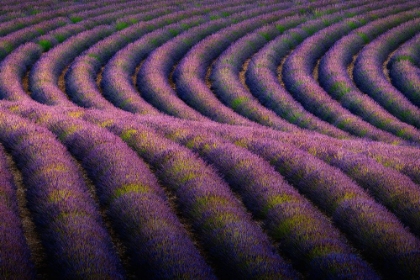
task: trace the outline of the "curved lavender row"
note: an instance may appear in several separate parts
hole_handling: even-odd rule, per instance
[[[118,30],[124,29],[126,27],[134,23],[125,21],[123,20],[133,15],[141,15],[140,20],[148,20],[154,17],[154,13],[163,13],[170,12],[173,8],[170,1],[166,1],[164,8],[162,8],[162,3],[159,2],[147,5],[135,5],[134,3],[132,7],[125,7],[124,3],[124,8],[111,12],[103,14],[100,14],[94,17],[87,17],[87,19],[93,21],[96,25],[105,24],[115,24]],[[80,17],[75,17],[79,20],[84,20],[84,18]]]
[[[260,105],[243,87],[239,81],[238,77],[229,76],[229,70],[217,63],[220,61],[229,60],[226,64],[231,65],[232,62],[230,58],[218,58],[214,67],[211,78],[215,80],[213,84],[216,93],[223,103],[216,98],[213,93],[204,82],[207,69],[210,67],[211,62],[230,45],[232,40],[236,40],[245,33],[252,31],[264,24],[270,23],[271,31],[266,30],[264,34],[266,38],[262,39],[266,42],[280,32],[272,25],[281,24],[284,30],[298,24],[302,19],[291,18],[291,22],[285,21],[280,23],[271,21],[295,14],[303,6],[297,6],[283,11],[274,12],[250,19],[222,30],[209,36],[193,47],[181,61],[174,74],[178,90],[178,94],[188,103],[192,104],[205,115],[209,115],[218,120],[217,114],[222,112],[221,108],[224,108],[226,104],[237,113],[255,122],[278,129],[291,131],[296,130],[295,126],[280,118],[273,112]],[[239,53],[252,53],[255,47],[255,43],[250,46],[248,42],[241,46]],[[304,7],[313,9],[331,2],[329,0],[318,4]],[[235,80],[239,87],[234,88]],[[346,133],[341,133],[342,137]]]
[[[401,121],[387,111],[366,94],[364,94],[356,87],[348,73],[347,67],[352,62],[353,56],[357,54],[363,47],[367,38],[373,38],[390,28],[415,17],[417,13],[412,11],[408,11],[400,14],[392,15],[376,20],[352,31],[346,36],[337,41],[325,55],[321,60],[319,70],[319,81],[322,87],[345,107],[353,113],[361,116],[364,120],[368,121],[380,129],[388,131],[402,138],[413,141],[419,142],[419,132],[413,127]]]
[[[101,5],[94,9],[88,9],[73,13],[69,14],[69,18],[74,22],[77,22],[84,19],[92,18],[109,14],[114,14],[117,10],[117,12],[128,9],[135,11],[140,8],[140,11],[144,9],[140,6],[139,8],[139,2],[135,0],[113,3],[110,3],[106,5]],[[142,1],[144,5],[150,5],[150,1]],[[166,2],[164,1],[158,1],[161,2]]]
[[[4,59],[0,64],[0,69],[2,69],[0,72],[0,93],[1,99],[14,100],[12,101],[25,100],[30,100],[29,95],[25,91],[22,85],[22,78],[25,74],[28,68],[34,63],[38,60],[42,53],[42,48],[37,44],[31,42],[23,45],[19,47]]]
[[[420,33],[400,46],[392,56],[388,65],[390,78],[393,85],[399,90],[414,104],[420,108],[420,72],[419,68],[420,62],[420,55],[419,57],[420,49],[419,47],[420,43]]]
[[[326,149],[336,151],[339,155],[341,150],[348,151],[352,153],[365,155],[386,167],[390,167],[399,172],[408,176],[415,183],[420,184],[420,152],[416,146],[399,146],[382,143],[356,139],[350,140],[341,140],[329,137],[325,135],[313,133],[314,132],[286,133],[268,129],[263,127],[259,128],[255,127],[239,127],[223,124],[196,122],[176,119],[160,116],[161,122],[180,123],[187,127],[195,128],[198,131],[210,131],[214,134],[223,137],[232,137],[236,135],[248,136],[257,139],[269,139],[277,141],[289,143],[299,147],[308,145],[317,149],[324,150]]]
[[[268,13],[250,18],[216,32],[210,35],[191,48],[188,52],[181,60],[174,73],[174,78],[178,95],[188,104],[203,114],[218,122],[225,122],[231,118],[230,116],[239,113],[253,121],[282,130],[294,131],[298,128],[279,118],[272,112],[260,106],[253,107],[249,107],[239,112],[235,112],[240,106],[234,108],[228,107],[220,101],[208,87],[205,82],[206,72],[212,61],[229,46],[232,40],[236,40],[245,34],[265,24],[270,24],[279,18],[289,16],[298,11],[294,9],[288,9],[284,10],[287,6],[282,6],[275,7],[271,7]]]
[[[283,19],[268,26],[266,26],[242,38],[230,46],[217,60],[214,66],[211,76],[213,80],[212,86],[220,98],[232,108],[240,114],[247,116],[251,109],[262,106],[239,79],[239,73],[246,59],[263,46],[269,39],[279,35],[286,30],[304,21],[303,17],[295,16],[289,18]],[[317,126],[317,131],[340,138],[348,136],[349,135],[327,123],[315,119]],[[262,105],[276,112],[279,107],[274,106],[275,102],[268,102]]]
[[[195,28],[190,29],[189,32],[182,34],[158,48],[150,54],[143,64],[137,76],[137,85],[145,99],[156,107],[168,114],[188,119],[203,119],[204,117],[195,110],[187,105],[177,96],[175,91],[169,83],[168,78],[172,69],[179,59],[196,43],[201,39],[227,26],[233,22],[245,19],[266,12],[268,8],[256,8],[252,6],[247,11],[234,14],[227,18],[217,19],[201,25]],[[254,125],[250,121],[236,114],[226,116],[225,122],[229,122],[246,125]]]
[[[414,105],[386,79],[382,69],[383,63],[391,52],[398,47],[398,45],[409,39],[419,31],[419,25],[420,19],[414,19],[392,29],[380,36],[370,43],[364,48],[356,59],[354,71],[354,79],[358,87],[373,98],[386,109],[400,119],[420,129],[420,109]]]
[[[118,19],[123,20],[126,16],[121,19],[121,15],[113,13],[114,14],[101,14],[95,17],[91,17],[87,19],[84,19],[79,22],[72,24],[53,30],[42,36],[36,38],[36,42],[41,45],[44,49],[44,51],[47,51],[53,47],[61,43],[70,37],[79,33],[85,31],[94,27],[98,25],[102,25],[106,24],[115,25],[117,30],[121,28],[124,28],[134,23],[128,22],[122,25],[114,22]],[[168,9],[168,7],[157,9],[151,9],[153,6],[147,6],[143,6],[139,11],[144,11],[139,14],[141,15],[140,19],[156,16],[162,13]],[[148,8],[152,11],[146,12]],[[123,16],[127,14],[123,12]]]
[[[386,142],[401,141],[398,137],[377,128],[371,124],[364,121],[361,117],[354,115],[348,110],[342,107],[339,102],[331,98],[328,94],[316,81],[312,75],[317,59],[321,57],[335,41],[351,31],[353,25],[349,25],[347,21],[342,21],[323,29],[307,39],[298,46],[285,61],[282,72],[282,77],[286,87],[296,99],[302,103],[304,107],[321,118],[352,134]],[[373,20],[378,16],[384,16],[399,10],[398,6],[392,6],[390,7],[371,12],[352,18],[353,23]]]
[[[136,66],[150,53],[151,53],[156,46],[173,37],[190,26],[172,24],[175,29],[166,26],[167,31],[158,29],[153,32],[154,26],[164,27],[168,21],[178,21],[187,16],[195,16],[201,13],[205,10],[220,11],[226,11],[225,7],[229,7],[227,4],[217,4],[213,5],[207,5],[201,9],[197,8],[170,14],[159,19],[154,20],[144,26],[145,30],[150,32],[138,40],[129,44],[124,48],[117,52],[113,57],[106,65],[102,74],[103,78],[101,84],[103,91],[103,95],[115,105],[120,108],[133,113],[148,114],[156,114],[157,110],[143,99],[135,87],[131,78],[135,71]]]
[[[369,193],[396,215],[402,222],[410,227],[413,233],[420,237],[420,188],[407,177],[392,168],[386,167],[364,154],[348,151],[344,148],[345,144],[338,147],[326,139],[319,141],[315,141],[309,137],[281,137],[280,134],[277,140],[281,146],[281,142],[292,144],[320,159],[332,166],[339,168],[360,185],[369,191]],[[239,136],[243,138],[247,137],[248,132],[234,131],[230,136],[232,140]],[[253,139],[260,141],[268,140],[270,137],[253,135]],[[204,133],[209,130],[206,128],[199,132]],[[197,128],[191,128],[192,130],[197,131]]]
[[[174,4],[174,14],[184,11],[185,12],[191,12],[195,11],[202,10],[202,13],[207,13],[213,9],[213,6],[217,11],[217,7],[228,6],[232,5],[232,3],[238,3],[238,0],[233,0],[228,3],[224,3],[218,0],[206,1],[204,6],[201,4],[194,4],[194,1],[184,1],[180,2],[176,0],[173,0]],[[132,15],[126,16],[122,19],[119,19],[115,22],[118,24],[124,24],[131,23],[131,24],[139,22],[142,16],[140,13],[136,15]],[[146,20],[153,20],[153,18],[149,18]],[[166,16],[171,17],[171,13]],[[160,6],[164,6],[158,2]],[[170,24],[169,20],[166,24]],[[198,15],[197,13],[193,15]]]
[[[126,247],[131,261],[132,269],[136,271],[138,277],[142,277],[158,279],[213,279],[211,270],[204,261],[188,236],[185,229],[171,210],[167,203],[165,194],[158,184],[156,179],[143,161],[118,138],[105,130],[82,121],[64,116],[60,117],[62,109],[51,110],[47,111],[40,108],[36,111],[28,105],[21,114],[35,118],[40,121],[55,133],[75,157],[80,160],[87,173],[95,184],[100,202],[106,210],[114,229]],[[73,116],[83,115],[83,111],[76,111]]]
[[[247,70],[245,74],[246,76],[247,85],[250,89],[252,94],[265,106],[276,112],[281,117],[301,127],[313,130],[319,130],[328,134],[329,132],[323,128],[322,121],[308,111],[287,92],[283,85],[279,84],[277,76],[277,68],[283,58],[306,37],[313,31],[323,28],[325,25],[324,21],[320,19],[315,19],[305,23],[298,27],[287,31],[270,42],[254,55],[251,59]],[[355,9],[351,9],[352,5],[364,3],[356,0],[356,3],[351,2],[349,8],[348,14],[352,15]],[[337,20],[336,16],[329,15],[329,23]],[[370,7],[373,5],[361,5],[356,10]]]
[[[241,140],[246,143],[247,148],[263,157],[274,165],[278,171],[284,174],[285,178],[295,186],[313,201],[327,211],[332,217],[334,222],[361,251],[364,256],[375,264],[382,270],[393,275],[403,275],[408,278],[415,279],[420,272],[420,241],[407,230],[395,216],[390,213],[381,205],[376,202],[337,169],[331,167],[307,153],[285,144],[272,141],[248,141],[246,137]]]
[[[268,162],[244,149],[222,140],[213,134],[163,122],[158,124],[157,128],[176,141],[198,153],[212,164],[217,167],[234,190],[240,194],[244,203],[253,215],[262,219],[270,235],[274,240],[279,242],[281,248],[300,266],[305,266],[308,271],[307,277],[314,279],[379,279],[375,272],[349,247],[341,234],[324,215],[307,200],[303,197],[280,176]]]
[[[0,277],[4,279],[35,279],[35,270],[34,265],[31,260],[31,254],[24,235],[21,219],[19,215],[16,190],[11,172],[7,163],[4,147],[0,146],[0,211],[1,215],[0,234]]]
[[[2,2],[2,9],[0,13],[9,13],[14,12],[19,10],[23,15],[23,13],[30,14],[34,14],[47,10],[53,5],[52,1],[28,1],[10,2],[6,0]]]
[[[34,39],[33,41],[38,44],[42,47],[44,52],[48,51],[52,48],[58,45],[70,37],[95,27],[95,22],[88,20],[84,20],[75,24],[69,24],[50,31],[45,34]]]
[[[75,5],[54,9],[47,11],[41,12],[35,15],[29,16],[23,18],[19,18],[15,20],[7,21],[9,22],[0,23],[0,36],[5,36],[8,34],[23,28],[28,27],[30,28],[30,25],[34,25],[39,24],[45,21],[51,21],[51,20],[66,16],[73,11],[76,11],[84,9],[84,7],[76,4]],[[3,10],[3,5],[2,8]]]
[[[17,2],[12,0],[9,6],[5,1],[2,1],[2,11],[23,11],[26,9],[30,9],[35,8],[35,10],[29,10],[30,16],[24,19],[27,21],[36,20],[41,21],[46,18],[57,16],[63,16],[80,11],[89,9],[93,9],[114,3],[123,2],[122,0],[102,0],[104,1],[95,0],[89,1],[89,3],[58,2],[52,1],[52,3],[48,3],[48,1],[21,1]],[[48,7],[40,10],[38,8],[40,5]]]
[[[21,44],[41,35],[45,32],[59,27],[64,25],[68,23],[67,19],[63,17],[46,21],[36,24],[30,26],[8,34],[0,38],[0,61]]]
[[[65,67],[81,52],[97,41],[102,39],[116,30],[112,27],[104,25],[106,26],[98,26],[90,30],[77,34],[44,54],[42,58],[36,62],[32,68],[29,76],[29,80],[32,93],[32,98],[39,102],[51,105],[55,105],[74,106],[74,104],[68,100],[66,95],[61,90],[58,85],[58,78]]]
[[[180,12],[162,16],[148,22],[135,24],[102,40],[87,50],[83,55],[78,57],[72,65],[66,75],[66,85],[73,100],[80,105],[86,107],[93,107],[101,109],[115,107],[102,96],[103,95],[118,105],[120,100],[125,106],[119,106],[123,109],[137,101],[138,107],[143,109],[144,113],[153,114],[159,114],[159,112],[150,105],[144,101],[138,101],[139,98],[137,91],[134,96],[129,98],[134,99],[129,102],[124,98],[127,94],[125,88],[118,85],[118,80],[121,79],[120,73],[114,73],[113,69],[109,70],[109,61],[106,65],[102,74],[102,80],[103,94],[99,91],[96,80],[97,74],[106,61],[118,51],[129,43],[141,37],[141,41],[154,45],[150,42],[157,42],[162,34],[158,34],[157,38],[151,38],[147,33],[154,29],[166,25],[168,20],[178,20],[186,16],[191,16],[190,12]],[[180,23],[178,25],[182,26],[190,24],[194,24],[202,22],[199,17],[195,17]],[[114,79],[117,79],[117,89],[112,88]],[[156,17],[160,13],[155,13]],[[120,67],[121,65],[117,62]]]
[[[65,148],[57,141],[52,133],[45,129],[16,116],[2,112],[0,116],[0,140],[10,151],[22,172],[27,191],[28,206],[32,213],[34,221],[41,238],[42,244],[47,253],[50,272],[53,276],[65,279],[85,279],[93,275],[103,279],[123,279],[123,274],[120,262],[115,252],[109,235],[105,229],[100,216],[99,211],[90,195],[76,164],[72,160]]]
[[[290,143],[299,147],[308,145],[316,150],[325,150],[334,151],[339,158],[342,150],[360,155],[367,156],[385,167],[389,167],[407,176],[415,183],[420,184],[420,152],[416,147],[398,146],[377,142],[372,142],[364,140],[339,140],[322,135],[308,134],[289,134],[253,128],[242,128],[238,130],[231,127],[225,127],[222,135],[233,135],[240,134],[245,135],[251,133],[253,138],[265,138],[272,139],[277,141]],[[222,128],[217,128],[213,126],[201,124],[197,125],[189,122],[188,126],[198,128],[202,127],[215,133]]]
[[[145,35],[140,39],[136,41],[117,53],[106,65],[103,72],[103,79],[101,84],[103,89],[103,95],[115,105],[124,110],[134,113],[156,115],[161,113],[157,109],[143,99],[135,88],[131,80],[132,72],[136,67],[138,61],[142,60],[158,46],[173,38],[175,34],[183,32],[192,26],[205,22],[205,18],[201,16],[193,16],[193,17],[174,24],[168,25]]]
[[[118,119],[105,113],[97,112],[90,112],[84,117],[92,122],[104,125],[114,133],[119,135],[155,169],[160,179],[175,194],[183,215],[189,219],[205,250],[215,265],[218,276],[224,279],[296,279],[297,276],[275,251],[268,239],[261,230],[252,220],[242,205],[232,193],[226,183],[220,179],[216,172],[190,151],[159,135],[152,130],[140,124],[133,118],[124,118]]]

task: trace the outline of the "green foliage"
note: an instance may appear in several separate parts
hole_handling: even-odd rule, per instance
[[[317,30],[317,27],[313,26],[305,26],[307,27],[303,27],[303,30],[309,34],[309,35],[313,35]]]
[[[281,33],[283,33],[286,29],[286,27],[280,24],[278,24],[274,27]]]
[[[45,52],[51,49],[53,45],[49,40],[43,39],[44,40],[40,40],[38,43],[42,48],[44,52]]]
[[[73,23],[77,23],[83,20],[82,17],[77,16],[74,16],[70,17],[70,19]]]
[[[187,29],[190,28],[190,25],[189,25],[185,23],[182,23],[180,24],[183,29]]]
[[[347,24],[351,29],[355,29],[359,26],[356,22],[352,21],[348,21]]]
[[[179,34],[178,30],[172,28],[168,30],[170,31],[168,32],[172,35],[171,36],[175,37],[176,36]]]
[[[66,36],[62,34],[57,34],[53,36],[55,37],[54,38],[60,43],[62,43],[66,38]]]
[[[370,39],[369,38],[366,34],[361,32],[357,32],[357,34],[361,37],[365,44],[369,43]]]
[[[128,27],[129,25],[129,23],[125,22],[117,22],[116,25],[116,29],[119,31],[124,29]]]
[[[259,33],[265,40],[269,41],[271,38],[270,34],[265,32],[261,32]]]
[[[40,10],[33,8],[29,10],[29,14],[31,15],[35,15],[39,13],[40,11]]]
[[[115,190],[113,197],[115,199],[116,199],[126,194],[135,193],[146,193],[150,191],[148,187],[146,186],[141,185],[137,184],[127,184]]]
[[[411,63],[415,63],[415,61],[411,56],[407,55],[399,55],[401,56],[397,56],[396,59],[398,62],[401,61],[410,61]]]
[[[230,13],[225,11],[224,10],[221,14],[222,17],[226,17],[230,16]]]
[[[124,131],[123,131],[120,136],[122,140],[127,141],[134,135],[137,133],[137,130],[133,129],[128,129]]]
[[[237,97],[239,98],[235,98],[232,102],[231,106],[234,110],[238,108],[241,104],[247,101],[249,99],[246,97]]]
[[[345,82],[338,81],[334,83],[333,84],[331,87],[331,91],[335,93],[340,99],[346,94],[351,91],[351,88],[347,86]]]
[[[99,55],[93,53],[89,53],[88,56],[89,57],[91,57],[95,59],[100,61],[100,59]]]

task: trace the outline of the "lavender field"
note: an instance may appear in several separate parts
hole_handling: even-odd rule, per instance
[[[384,279],[420,279],[420,1],[312,0],[207,0],[130,0],[57,1],[53,0],[1,0],[0,10],[0,279]]]

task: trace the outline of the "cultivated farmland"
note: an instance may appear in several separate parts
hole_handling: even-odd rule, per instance
[[[66,1],[1,0],[0,10],[0,279],[356,279],[420,279],[420,1],[260,0],[205,1],[193,0],[116,0]]]

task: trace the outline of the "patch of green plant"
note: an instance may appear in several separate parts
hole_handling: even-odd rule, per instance
[[[37,9],[32,9],[30,10],[29,11],[30,16],[31,15],[35,15],[39,13],[41,11]]]
[[[133,193],[146,193],[150,192],[150,188],[149,187],[137,184],[127,184],[115,190],[113,197],[115,199],[116,199],[126,194]]]
[[[56,34],[55,36],[54,34],[54,38],[60,43],[62,43],[66,38],[67,37],[63,34]]]
[[[269,34],[266,32],[261,32],[259,33],[265,40],[269,41],[271,38],[270,34]]]
[[[178,30],[172,28],[168,30],[172,37],[173,36],[174,37],[178,35],[179,34]]]
[[[116,25],[116,29],[119,31],[124,29],[128,27],[129,25],[129,23],[125,22],[117,22]]]
[[[44,40],[40,40],[38,43],[42,48],[44,52],[45,52],[51,49],[53,45],[49,40],[43,39]]]
[[[180,26],[181,24],[181,28],[186,29],[191,28],[189,27],[191,26],[186,23],[181,23]]]
[[[362,32],[357,32],[358,36],[360,36],[365,44],[369,43],[369,41],[370,41],[368,36],[364,33]]]
[[[45,33],[45,31],[41,28],[36,28],[37,33],[41,35]]]
[[[352,21],[348,21],[347,24],[352,30],[357,28],[358,26],[358,24],[356,22]]]
[[[317,30],[318,29],[314,26],[308,26],[301,28],[310,35],[313,35]]]
[[[83,18],[79,16],[73,16],[71,18],[70,16],[70,20],[73,22],[71,23],[77,23],[83,20]]]
[[[130,139],[131,137],[137,133],[137,130],[135,129],[127,129],[122,132],[120,136],[122,140],[126,141]]]
[[[299,43],[303,40],[302,36],[300,34],[296,33],[291,33],[291,37],[296,41]]]
[[[89,57],[91,57],[97,60],[101,60],[100,59],[99,55],[93,53],[89,53],[88,56]]]
[[[351,91],[351,88],[347,86],[345,82],[338,81],[334,83],[333,84],[331,87],[331,91],[335,92],[338,96],[340,99],[346,94]]]
[[[230,16],[230,13],[226,11],[223,11],[221,14],[222,17],[226,17]]]
[[[210,15],[210,20],[215,20],[219,18],[221,18],[217,15]]]
[[[3,42],[3,43],[0,47],[3,47],[4,51],[5,49],[7,53],[9,53],[13,51],[13,45],[9,42],[5,41],[7,42]]]
[[[231,107],[235,110],[242,104],[248,100],[248,98],[246,97],[237,97],[239,98],[235,98],[232,102]]]
[[[286,29],[286,27],[284,25],[278,24],[274,27],[281,33],[283,33]]]
[[[409,61],[414,64],[415,62],[415,61],[411,56],[407,55],[399,55],[401,56],[397,56],[396,59],[398,62],[403,61]]]

